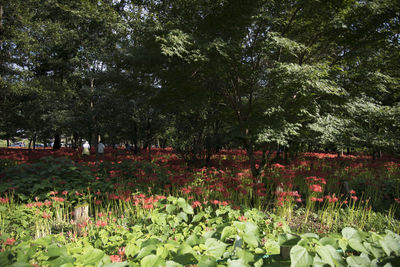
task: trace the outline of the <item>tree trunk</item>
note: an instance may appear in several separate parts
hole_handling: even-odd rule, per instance
[[[36,132],[33,137],[33,148],[35,151],[36,147],[36,136],[37,138]]]
[[[73,147],[75,150],[78,146],[78,140],[79,138],[78,133],[74,132],[76,133],[73,133]]]
[[[59,150],[61,147],[61,138],[59,133],[56,133],[54,137],[53,151]]]

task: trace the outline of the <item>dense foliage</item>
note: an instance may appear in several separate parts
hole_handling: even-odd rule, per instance
[[[153,159],[150,163],[146,157],[120,151],[116,161],[112,150],[107,150],[103,160],[95,162],[95,157],[82,159],[79,153],[64,149],[54,152],[42,149],[32,153],[27,150],[3,149],[2,169],[0,176],[0,261],[2,265],[77,266],[200,266],[330,266],[382,266],[386,264],[398,265],[400,258],[400,221],[399,162],[396,158],[376,160],[366,157],[351,157],[339,158],[332,154],[302,154],[298,161],[288,165],[275,164],[263,170],[259,177],[252,176],[246,152],[242,150],[221,152],[211,157],[212,167],[198,169],[191,167],[170,150],[157,149],[152,151]],[[255,160],[260,161],[262,156],[259,152]],[[79,211],[87,207],[85,216]]]

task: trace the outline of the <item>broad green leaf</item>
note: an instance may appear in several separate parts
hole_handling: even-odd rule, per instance
[[[168,214],[170,214],[176,209],[175,205],[169,204],[166,206],[166,210]]]
[[[169,260],[170,261],[166,261],[166,267],[181,267],[184,266],[176,262]]]
[[[202,256],[199,261],[197,265],[197,267],[215,267],[217,266],[217,262],[216,258],[215,258],[211,256]]]
[[[137,256],[138,260],[139,259],[143,258],[151,254],[156,251],[157,248],[156,245],[149,245],[147,246],[142,248],[139,252]]]
[[[186,240],[186,242],[189,246],[193,246],[192,247],[199,244],[200,242],[200,238],[195,234],[190,235]]]
[[[361,242],[361,238],[360,235],[357,230],[351,227],[347,227],[343,229],[342,228],[342,233],[343,237],[349,240],[351,239],[356,240],[360,242]]]
[[[119,262],[109,263],[102,266],[103,267],[126,267],[131,265],[127,264],[129,263],[125,261],[123,262]]]
[[[279,235],[278,240],[278,244],[281,246],[293,246],[297,244],[300,240],[301,238],[299,236],[287,233],[285,234],[283,234]]]
[[[226,226],[222,231],[221,236],[221,240],[224,241],[228,238],[233,236],[234,238],[236,235],[236,229],[234,227],[230,226]]]
[[[139,251],[139,247],[135,245],[136,244],[132,242],[134,241],[130,241],[126,246],[125,249],[125,253],[128,257],[132,257]]]
[[[178,202],[178,205],[185,213],[190,214],[194,214],[193,209],[190,204],[187,203],[185,199],[181,198],[179,198],[177,204]]]
[[[244,249],[238,248],[236,250],[236,256],[246,264],[250,263],[248,262],[253,262],[255,259],[254,254]]]
[[[225,251],[225,249],[227,245],[224,243],[213,238],[208,238],[205,243],[205,246],[207,253],[214,257],[218,259],[222,256]]]
[[[316,251],[324,261],[328,263],[331,266],[345,266],[345,263],[341,256],[336,250],[333,246],[329,245],[324,245],[326,246],[318,246],[316,247]]]
[[[192,253],[193,251],[192,247],[186,243],[182,243],[179,247],[177,251],[177,255],[181,255],[189,253]]]
[[[246,264],[243,260],[239,259],[240,260],[228,260],[227,264],[228,262],[228,265],[226,266],[231,267],[245,267],[250,266]]]
[[[192,254],[191,253],[187,253],[185,254],[180,255],[173,257],[173,259],[174,261],[185,266],[196,263],[197,261],[196,257]]]
[[[299,236],[302,238],[315,239],[317,239],[318,241],[319,237],[317,234],[313,233],[305,233]]]
[[[49,261],[50,266],[52,267],[56,267],[61,266],[68,263],[72,263],[71,264],[75,262],[75,258],[73,256],[67,255],[63,255],[51,261]]]
[[[350,239],[349,241],[348,239],[349,246],[353,249],[360,252],[364,253],[369,254],[369,253],[362,243],[357,239]]]
[[[400,254],[400,242],[398,241],[390,235],[388,233],[384,238],[384,239],[379,241],[379,242],[387,255],[390,256],[390,255],[393,251],[398,257]]]
[[[76,260],[85,265],[89,265],[96,264],[103,258],[104,254],[105,253],[101,250],[97,249],[89,249],[91,250],[87,250],[83,255],[79,256],[78,260]]]
[[[366,249],[371,252],[373,256],[377,259],[378,259],[385,256],[385,253],[381,246],[377,246],[377,244],[373,243],[372,244],[368,242],[364,242],[363,244]]]
[[[146,240],[141,244],[141,248],[143,248],[150,245],[157,245],[162,242],[158,239],[156,238],[151,238]]]
[[[250,233],[245,233],[243,236],[244,243],[245,242],[249,245],[253,247],[257,247],[258,245],[258,240],[257,235],[254,235]]]
[[[9,251],[4,251],[6,252],[0,252],[0,262],[2,262],[4,264],[8,264],[9,262],[9,261],[8,257],[10,253]]]
[[[324,245],[330,245],[336,248],[337,246],[337,242],[334,238],[330,237],[325,237],[321,238],[318,242],[319,244]]]
[[[187,213],[183,212],[181,212],[176,216],[181,220],[187,222],[188,220],[188,218]]]
[[[155,255],[148,255],[142,259],[140,263],[141,266],[144,267],[162,267],[166,265],[165,260]]]
[[[193,217],[192,222],[197,222],[202,221],[200,220],[204,217],[204,213],[202,212],[201,212],[197,214]]]
[[[366,267],[371,265],[371,261],[366,258],[367,257],[354,256],[350,256],[346,258],[346,263],[347,261],[348,266],[353,267],[357,267],[364,266]]]
[[[308,267],[313,263],[313,259],[312,258],[304,247],[303,247],[296,245],[291,249],[290,253],[291,267]]]
[[[47,251],[46,256],[51,257],[58,257],[63,255],[67,255],[67,250],[65,246],[60,247],[56,244],[51,244],[47,249]]]

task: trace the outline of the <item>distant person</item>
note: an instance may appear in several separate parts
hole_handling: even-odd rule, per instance
[[[131,144],[127,143],[125,145],[126,150],[129,151],[130,151],[130,145]]]
[[[84,157],[87,156],[91,155],[90,154],[90,150],[89,152],[90,146],[88,142],[89,141],[87,141],[83,144],[83,149],[82,154]]]
[[[98,144],[98,154],[101,156],[105,155],[104,154],[105,145],[101,142]]]

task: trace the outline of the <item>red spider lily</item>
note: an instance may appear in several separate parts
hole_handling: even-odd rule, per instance
[[[351,198],[355,201],[357,201],[358,197],[356,196],[351,196]]]
[[[317,184],[311,184],[309,187],[310,191],[315,192],[322,192],[322,186],[321,186]]]
[[[278,169],[285,169],[285,166],[278,163],[274,163],[276,164],[272,164],[271,166]]]
[[[243,216],[239,216],[238,219],[240,221],[247,221],[247,217]]]
[[[194,201],[192,204],[193,209],[194,208],[199,207],[201,206],[201,202],[197,201]]]
[[[63,202],[66,200],[64,198],[58,197],[52,197],[52,200],[55,202]]]
[[[62,195],[67,195],[68,193],[68,191],[64,191],[63,190]]]
[[[327,195],[325,197],[328,201],[330,203],[334,203],[338,201],[338,198],[334,195],[336,194],[331,195],[333,196]]]
[[[104,227],[108,225],[107,221],[102,221],[100,220],[96,222],[96,226],[100,227]]]
[[[58,194],[58,192],[56,191],[52,191],[51,190],[50,195],[54,195],[53,196]]]
[[[122,262],[122,260],[120,256],[118,255],[110,255],[110,258],[113,263],[116,262]]]
[[[147,204],[142,207],[145,209],[153,209],[153,205],[151,204]]]
[[[42,218],[46,219],[50,219],[51,218],[51,214],[49,214],[45,212],[43,212],[41,216],[42,216]]]
[[[13,238],[7,238],[6,242],[5,240],[5,245],[13,245],[15,241],[16,242],[17,241]]]
[[[9,201],[9,199],[7,198],[0,198],[0,203],[5,204],[7,204]]]
[[[219,200],[212,200],[211,203],[215,205],[219,205],[220,204]]]
[[[103,202],[101,200],[95,200],[95,205],[99,205]]]
[[[314,202],[323,202],[323,198],[321,198],[311,197],[310,200]]]
[[[395,202],[398,202],[396,203],[400,204],[400,198],[395,198],[395,200],[394,198]]]
[[[356,194],[355,190],[350,190],[350,192],[349,193],[353,195],[354,194]]]
[[[189,187],[185,188],[183,188],[181,189],[184,194],[188,194],[191,193],[192,189]]]

